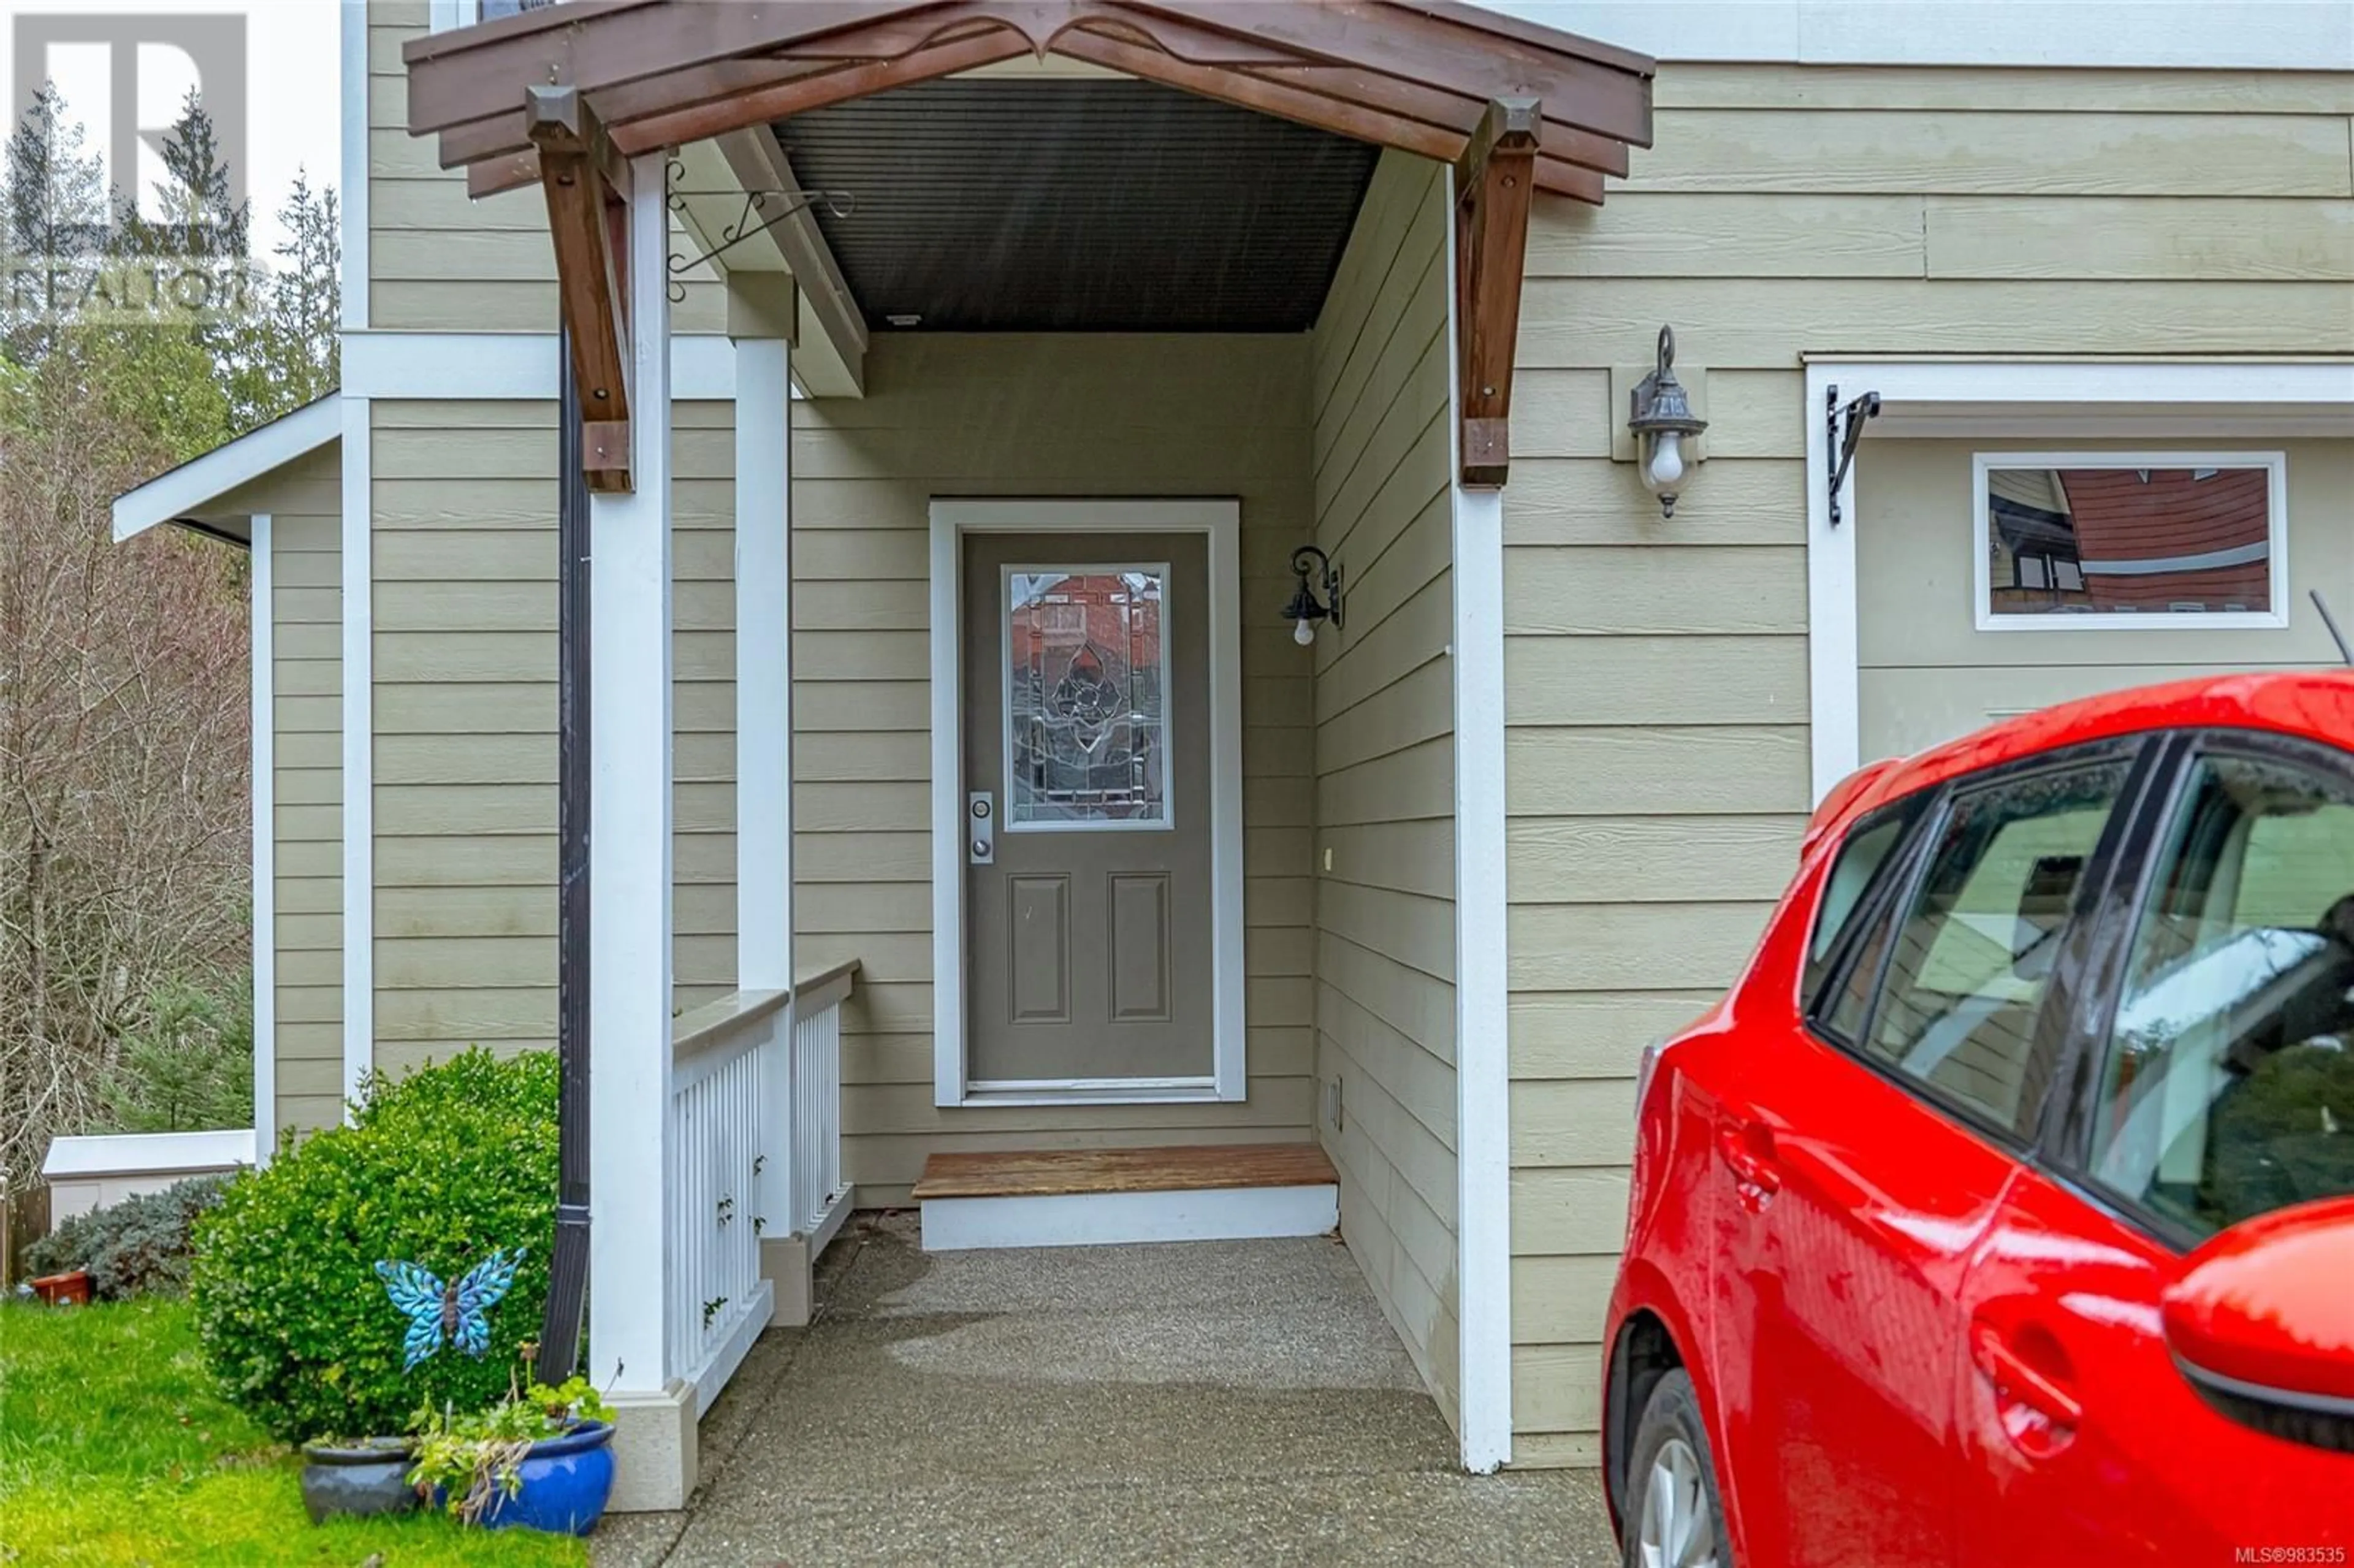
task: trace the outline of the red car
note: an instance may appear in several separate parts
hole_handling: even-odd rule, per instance
[[[2346,1563],[2354,1559],[2354,673],[2217,678],[2111,695],[2015,719],[1917,758],[1869,767],[1832,791],[1805,832],[1797,874],[1740,982],[1702,1022],[1645,1053],[1626,1250],[1608,1312],[1603,1424],[1607,1489],[1629,1564],[1812,1568]]]

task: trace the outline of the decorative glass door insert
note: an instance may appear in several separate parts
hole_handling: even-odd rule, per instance
[[[1173,822],[1169,788],[1166,608],[1169,569],[1165,563],[1112,567],[1007,567],[1004,577],[1005,830],[1009,832],[1103,829],[1168,830]]]

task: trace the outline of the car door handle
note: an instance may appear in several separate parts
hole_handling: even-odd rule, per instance
[[[2073,1429],[2082,1423],[2082,1402],[2058,1379],[2032,1364],[2016,1350],[2000,1329],[1982,1321],[1974,1326],[1970,1341],[1974,1363],[1994,1387],[1998,1400],[2009,1400],[2044,1417],[2057,1427]]]
[[[1762,1122],[1740,1118],[1721,1126],[1716,1136],[1719,1156],[1734,1176],[1742,1200],[1752,1212],[1761,1211],[1782,1186],[1782,1174],[1776,1157],[1774,1134]]]

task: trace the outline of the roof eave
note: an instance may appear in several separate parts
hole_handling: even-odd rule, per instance
[[[112,540],[121,543],[164,524],[173,524],[236,544],[249,543],[219,524],[225,514],[212,508],[212,502],[338,440],[341,432],[340,396],[332,393],[182,464],[115,498],[111,506]]]

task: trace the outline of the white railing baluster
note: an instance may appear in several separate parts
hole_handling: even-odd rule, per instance
[[[854,962],[815,977],[793,992],[738,992],[677,1019],[673,1028],[670,1156],[663,1202],[670,1221],[667,1254],[673,1361],[706,1409],[769,1317],[773,1293],[761,1273],[761,1240],[797,1234],[808,1237],[810,1257],[822,1247],[846,1202],[841,1160],[840,1007],[853,989]]]

